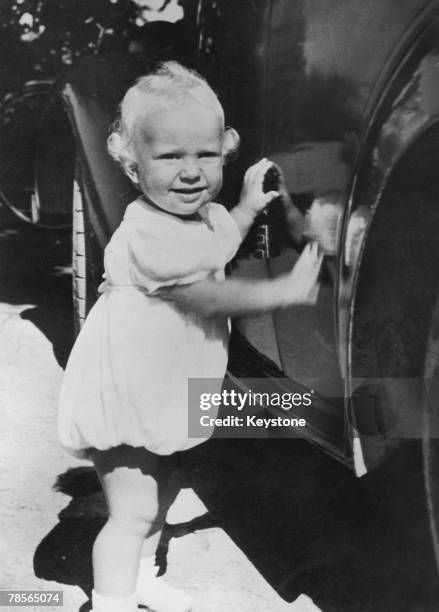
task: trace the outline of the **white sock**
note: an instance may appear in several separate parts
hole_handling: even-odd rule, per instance
[[[193,601],[190,595],[181,590],[171,586],[161,577],[157,577],[158,568],[155,564],[155,557],[142,558],[140,562],[136,589],[137,593],[138,603],[147,606],[157,612],[188,612],[191,610]]]
[[[93,608],[91,612],[137,612],[138,608],[137,603],[137,595],[134,593],[127,597],[112,597],[100,595],[94,589],[92,592],[92,600]]]

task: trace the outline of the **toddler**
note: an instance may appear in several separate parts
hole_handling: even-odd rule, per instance
[[[231,259],[258,214],[279,192],[263,193],[263,178],[272,164],[264,158],[246,171],[240,201],[230,212],[214,201],[221,188],[224,162],[240,143],[237,131],[225,127],[223,110],[214,92],[200,76],[174,62],[165,62],[130,88],[122,101],[119,118],[108,141],[108,149],[142,193],[127,207],[123,220],[105,250],[105,278],[99,300],[91,310],[72,351],[64,377],[60,400],[59,432],[61,443],[74,455],[91,459],[100,478],[108,507],[109,519],[96,539],[93,550],[94,589],[92,599],[94,612],[133,612],[139,603],[157,612],[186,612],[191,609],[191,598],[156,576],[155,552],[168,509],[177,492],[173,477],[175,454],[202,442],[187,436],[187,382],[190,377],[222,379],[226,368],[229,327],[228,316],[316,302],[321,255],[315,243],[306,247],[290,274],[273,280],[244,282],[224,278],[224,266]]]

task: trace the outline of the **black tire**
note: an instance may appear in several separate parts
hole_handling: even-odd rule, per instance
[[[72,277],[73,311],[75,333],[78,334],[85,320],[87,312],[87,255],[83,198],[79,178],[79,170],[77,169],[76,175],[73,183],[72,204]]]

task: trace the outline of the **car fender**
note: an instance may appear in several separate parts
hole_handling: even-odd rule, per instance
[[[363,432],[357,430],[361,425],[352,410],[352,400],[356,395],[356,387],[363,378],[375,381],[382,379],[408,379],[422,377],[423,359],[422,348],[413,346],[413,332],[406,333],[403,326],[394,333],[393,343],[398,342],[401,349],[386,357],[382,336],[386,320],[399,316],[403,304],[416,299],[414,294],[422,288],[407,278],[408,268],[416,269],[418,275],[430,289],[432,311],[437,290],[431,263],[437,256],[438,242],[432,237],[423,257],[414,242],[400,249],[402,238],[409,230],[410,219],[405,212],[397,209],[392,195],[401,165],[413,156],[419,157],[420,148],[428,150],[429,135],[439,123],[439,72],[437,68],[439,57],[439,17],[437,3],[433,3],[419,18],[396,51],[381,80],[381,87],[366,126],[362,149],[356,165],[343,222],[338,271],[337,306],[337,329],[339,341],[341,366],[346,382],[347,410],[354,438],[359,434],[362,444],[363,464],[357,471],[378,465],[397,438],[408,437],[406,419],[401,417],[403,405],[390,426],[387,414],[383,415],[378,408]],[[418,224],[419,242],[429,233],[427,227],[433,220],[433,206],[427,212],[419,206]],[[419,414],[413,416],[409,429],[415,438],[419,435],[420,418]],[[421,344],[424,331],[428,333],[429,319],[423,324],[418,316],[419,326],[417,334]],[[415,395],[415,384],[408,383]]]

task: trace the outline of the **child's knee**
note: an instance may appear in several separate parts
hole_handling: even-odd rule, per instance
[[[124,532],[128,532],[134,535],[144,537],[151,535],[159,529],[159,527],[155,518],[148,514],[138,514],[119,516],[109,516],[109,522],[114,525],[117,529]]]
[[[159,528],[158,523],[160,522],[158,502],[150,500],[147,504],[144,500],[140,501],[134,505],[119,504],[115,507],[110,508],[109,513],[109,517],[110,521],[121,529],[135,533],[144,536],[153,533]]]

